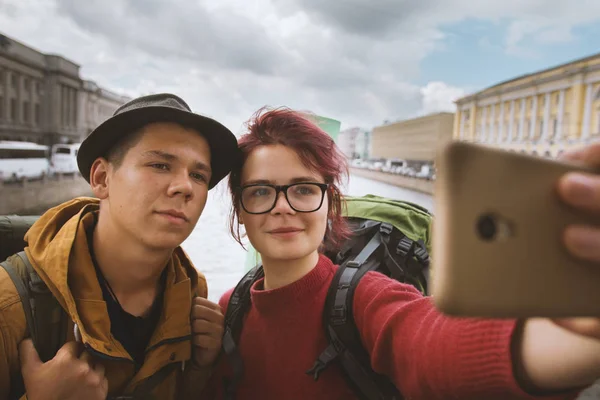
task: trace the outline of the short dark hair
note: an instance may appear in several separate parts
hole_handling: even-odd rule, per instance
[[[117,170],[120,167],[123,161],[129,150],[137,144],[141,139],[143,135],[145,126],[129,134],[122,138],[114,145],[110,149],[107,153],[105,158],[106,158],[108,162],[114,165]]]

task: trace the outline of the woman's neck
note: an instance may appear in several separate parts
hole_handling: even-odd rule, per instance
[[[263,267],[265,276],[264,281],[264,289],[269,290],[276,289],[290,284],[300,279],[305,276],[316,267],[319,259],[319,253],[316,251],[304,257],[296,259],[262,259]]]

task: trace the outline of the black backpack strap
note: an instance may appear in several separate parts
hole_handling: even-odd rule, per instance
[[[340,266],[334,277],[328,292],[323,315],[325,332],[330,344],[319,357],[311,369],[306,372],[317,380],[321,372],[332,362],[337,360],[342,368],[349,384],[360,398],[367,400],[375,400],[402,399],[401,395],[387,377],[376,373],[371,369],[370,357],[364,348],[353,318],[353,300],[354,292],[360,280],[367,272],[376,268],[379,263],[370,257],[378,251],[387,251],[387,244],[392,228],[390,224],[381,223],[378,229],[358,255]]]
[[[62,345],[66,342],[68,321],[66,314],[47,286],[35,271],[24,251],[18,254],[25,264],[29,280],[29,301],[31,305],[31,311],[33,315],[33,332],[31,336],[40,357],[41,361],[46,362],[53,358]]]
[[[5,269],[12,281],[20,297],[27,325],[27,329],[41,360],[45,362],[53,358],[60,347],[65,343],[67,335],[67,317],[61,306],[35,271],[24,251],[17,253],[25,266],[25,271],[18,271],[13,264],[5,261],[0,264]],[[18,399],[25,391],[21,375],[17,374],[11,378],[11,395]]]
[[[424,286],[420,289],[424,295],[428,294],[429,269],[430,265],[430,257],[425,244],[422,239],[416,242],[404,235],[397,244],[396,251],[396,257],[391,256],[386,258],[387,265],[388,269],[392,272],[406,269],[405,277],[418,277],[420,282],[408,282],[417,287]],[[396,263],[395,258],[399,258],[402,266]]]
[[[253,284],[264,276],[264,274],[261,264],[252,269],[242,278],[233,291],[229,301],[225,317],[225,326],[222,344],[222,348],[224,353],[228,359],[233,371],[233,376],[229,379],[224,379],[224,399],[234,399],[236,390],[243,376],[243,361],[236,343],[238,342],[241,334],[245,316],[251,304],[250,297],[250,290]]]
[[[33,325],[33,315],[30,306],[29,294],[26,285],[21,277],[11,264],[5,261],[5,262],[0,263],[0,266],[5,269],[15,286],[20,297],[26,320],[27,326],[30,331]],[[21,374],[20,373],[11,376],[10,383],[10,388],[9,399],[17,400],[25,393],[25,389]]]

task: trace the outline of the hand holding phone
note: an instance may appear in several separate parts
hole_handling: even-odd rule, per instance
[[[566,248],[563,241],[565,227],[573,225],[600,225],[600,215],[581,211],[565,204],[557,195],[557,185],[560,178],[572,170],[594,174],[598,171],[579,164],[562,162],[461,142],[452,142],[443,149],[438,157],[435,196],[436,219],[433,229],[433,267],[432,290],[434,302],[441,311],[451,315],[483,317],[541,317],[600,316],[600,263],[576,258]]]

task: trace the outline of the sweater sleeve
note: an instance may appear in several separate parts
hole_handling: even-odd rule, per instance
[[[535,397],[527,394],[517,383],[513,371],[510,346],[516,324],[514,320],[492,320],[457,318],[446,316],[437,311],[430,298],[424,297],[413,287],[390,279],[379,273],[372,272],[365,275],[355,291],[353,308],[355,321],[364,344],[371,357],[371,365],[375,371],[390,377],[406,399],[537,399],[574,399],[577,395],[572,393],[549,397]]]

